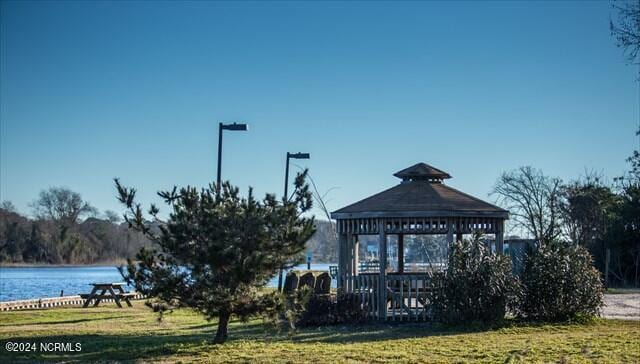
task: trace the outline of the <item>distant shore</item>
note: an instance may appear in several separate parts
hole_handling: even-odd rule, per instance
[[[82,264],[78,263],[74,264],[61,264],[39,263],[0,263],[0,268],[43,268],[66,267],[113,267],[117,266],[126,265],[126,260],[118,260],[120,261],[115,261],[99,262],[87,264]]]
[[[117,261],[95,262],[97,263],[83,264],[79,263],[73,264],[61,264],[39,263],[0,263],[0,268],[26,268],[67,267],[109,267],[113,266],[115,267],[128,264],[126,260],[115,260]],[[333,265],[337,263],[311,262],[312,267],[315,265]],[[302,263],[304,264],[299,265],[306,265],[306,263]]]

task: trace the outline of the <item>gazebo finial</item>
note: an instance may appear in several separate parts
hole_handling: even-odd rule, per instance
[[[425,163],[417,163],[417,164],[402,170],[393,175],[402,179],[403,183],[406,182],[421,180],[424,181],[424,180],[432,182],[441,183],[443,179],[452,178],[448,173],[429,165]]]

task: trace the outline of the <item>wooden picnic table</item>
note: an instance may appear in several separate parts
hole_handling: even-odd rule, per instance
[[[134,293],[127,293],[124,289],[127,283],[120,282],[115,283],[92,283],[93,288],[90,294],[80,294],[81,298],[85,299],[84,308],[88,307],[91,301],[95,300],[93,307],[98,306],[103,299],[113,299],[117,306],[121,308],[123,307],[120,301],[123,300],[129,307],[133,307],[129,299],[135,295]]]

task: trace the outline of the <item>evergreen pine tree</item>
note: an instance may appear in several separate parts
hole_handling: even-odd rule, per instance
[[[226,182],[219,186],[213,184],[199,191],[192,186],[158,193],[172,209],[166,222],[150,224],[145,217],[141,205],[135,202],[136,189],[124,187],[115,179],[120,201],[128,208],[124,218],[131,228],[141,231],[155,243],[154,248],[142,248],[138,253],[135,261],[129,261],[126,269],[121,269],[124,278],[135,286],[138,291],[168,304],[192,308],[203,314],[207,319],[218,318],[218,325],[214,343],[223,343],[227,337],[227,325],[232,315],[245,319],[256,314],[275,313],[278,302],[278,292],[267,292],[261,289],[276,273],[280,266],[285,265],[301,256],[307,241],[314,233],[314,219],[302,216],[312,207],[312,196],[306,181],[307,171],[298,174],[295,180],[295,191],[291,198],[278,201],[274,195],[268,194],[260,201],[255,199],[250,188],[247,197],[241,197],[237,188]],[[158,222],[159,209],[152,204],[148,212]]]

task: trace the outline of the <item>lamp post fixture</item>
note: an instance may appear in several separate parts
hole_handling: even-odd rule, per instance
[[[289,159],[310,159],[310,153],[291,153],[287,152],[286,159],[285,179],[284,194],[285,201],[288,201],[288,188],[289,166]],[[283,267],[280,267],[279,274],[278,287],[278,291],[282,291],[283,277]]]
[[[219,124],[219,133],[218,150],[217,173],[217,178],[218,194],[220,193],[221,183],[221,168],[222,148],[223,130],[238,131],[248,131],[248,124],[239,124],[234,122],[233,124],[223,124],[221,121]]]
[[[308,153],[291,153],[287,153],[286,163],[285,178],[284,195],[287,200],[288,198],[288,187],[289,167],[289,160],[292,159],[310,159],[310,154]]]

